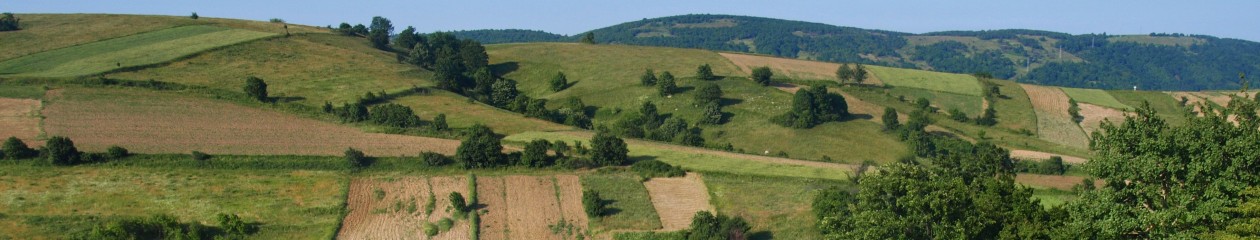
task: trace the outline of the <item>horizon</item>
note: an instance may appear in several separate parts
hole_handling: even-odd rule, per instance
[[[1260,42],[1260,33],[1235,26],[1243,23],[1260,22],[1260,14],[1251,14],[1245,9],[1260,9],[1260,2],[1230,2],[1226,4],[1200,4],[1182,1],[1126,1],[1110,2],[1070,1],[1049,5],[1033,3],[970,0],[961,2],[902,1],[892,2],[799,2],[792,4],[767,4],[746,0],[727,2],[702,1],[677,3],[666,1],[595,3],[568,0],[546,4],[519,2],[415,2],[399,1],[379,2],[368,5],[345,2],[328,2],[320,3],[277,1],[238,1],[194,2],[143,0],[139,5],[77,0],[55,0],[49,1],[11,3],[3,10],[21,14],[62,13],[138,14],[183,16],[195,12],[204,17],[229,18],[265,21],[272,18],[279,18],[291,23],[315,26],[337,25],[342,22],[367,24],[373,16],[381,16],[392,20],[396,32],[413,25],[420,32],[496,29],[535,30],[568,36],[618,24],[646,19],[692,14],[737,15],[819,23],[837,26],[918,34],[946,31],[973,31],[1015,29],[1029,29],[1073,34],[1106,33],[1110,35],[1146,35],[1152,33],[1178,33],[1190,35],[1204,35]],[[845,12],[848,8],[881,9],[887,6],[918,6],[887,11],[867,11]],[[296,4],[304,5],[301,11],[287,11],[271,9],[289,9]],[[1080,5],[1094,6],[1090,8],[1076,8]]]

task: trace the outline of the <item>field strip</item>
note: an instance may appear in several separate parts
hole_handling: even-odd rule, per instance
[[[1087,103],[1080,103],[1078,105],[1080,109],[1080,113],[1084,118],[1081,123],[1081,126],[1084,131],[1091,136],[1097,131],[1101,130],[1101,124],[1105,121],[1109,121],[1114,124],[1122,123],[1125,119],[1125,113],[1119,110],[1114,109]]]
[[[485,213],[479,216],[481,221],[479,231],[479,237],[483,239],[507,239],[509,235],[507,223],[508,221],[508,210],[510,206],[506,201],[506,195],[505,182],[504,178],[498,177],[478,177],[477,182],[478,202],[483,205]]]
[[[123,68],[149,65],[168,61],[207,50],[276,35],[271,33],[211,26],[195,25],[154,31],[33,54],[5,61],[0,63],[0,74],[16,74],[16,76],[43,77],[66,77],[88,75]]]
[[[391,181],[382,181],[371,179],[356,179],[351,182],[350,191],[347,201],[347,207],[349,212],[343,221],[343,226],[338,235],[338,239],[416,239],[423,236],[420,227],[425,218],[421,209],[411,213],[406,209],[396,209],[395,204],[402,201],[404,206],[415,204],[422,206],[427,199],[429,191],[425,178],[404,178]],[[384,193],[382,198],[376,199],[377,190]]]
[[[1045,160],[1050,158],[1053,156],[1058,156],[1062,158],[1065,163],[1078,164],[1083,164],[1088,161],[1083,158],[1072,156],[1027,150],[1019,150],[1013,149],[1009,152],[1012,158],[1029,160]]]
[[[804,80],[817,80],[836,81],[835,71],[840,67],[839,63],[794,59],[733,53],[720,52],[719,54],[729,60],[738,67],[746,74],[751,74],[752,69],[760,67],[769,67],[774,72],[776,76]],[[873,85],[883,85],[883,82],[872,74],[868,74],[868,78],[862,83]]]
[[[458,192],[467,199],[470,196],[468,190],[468,179],[461,176],[448,176],[444,177],[432,177],[428,179],[433,193],[436,199],[435,203],[436,209],[428,218],[428,222],[437,222],[443,218],[450,218],[455,219],[450,209],[451,204],[449,196],[452,192]],[[470,227],[467,219],[456,219],[455,224],[448,232],[440,234],[431,239],[448,239],[452,240],[465,239],[470,239]]]
[[[42,103],[38,100],[30,99],[22,99],[0,98],[0,139],[6,139],[10,137],[16,137],[24,142],[31,147],[43,146],[43,141],[36,140],[40,133],[40,125],[39,110]]]
[[[660,218],[664,231],[674,231],[688,228],[695,213],[701,211],[716,212],[710,204],[708,191],[698,173],[687,173],[685,177],[665,178],[654,178],[643,183],[649,193],[651,201]]]
[[[575,175],[555,175],[555,182],[559,202],[563,219],[576,226],[575,232],[583,232],[589,225],[589,219],[584,210],[581,199],[582,195],[582,187],[579,176]]]
[[[507,211],[509,235],[513,238],[526,239],[558,239],[561,237],[551,233],[547,226],[558,223],[561,219],[561,210],[555,194],[555,184],[550,177],[522,176],[504,176],[505,189],[508,189],[506,200],[509,207]]]
[[[1049,188],[1063,190],[1071,190],[1072,187],[1082,182],[1085,177],[1078,176],[1056,175],[1024,174],[1017,174],[1015,179],[1017,183],[1029,186]]]
[[[922,89],[943,92],[954,93],[971,96],[981,96],[982,88],[978,80],[974,76],[963,74],[945,73],[911,69],[906,69],[877,66],[867,66],[867,70],[873,75],[881,79],[884,84],[899,87],[905,87]]]
[[[1129,106],[1119,101],[1109,93],[1103,90],[1097,89],[1089,89],[1073,88],[1061,87],[1059,88],[1072,99],[1076,100],[1079,103],[1089,103],[1100,106],[1113,108],[1123,110],[1130,109],[1134,106]]]
[[[1032,102],[1038,121],[1038,129],[1039,137],[1048,141],[1059,144],[1080,148],[1086,148],[1089,141],[1088,137],[1072,119],[1069,115],[1068,110],[1070,106],[1069,102],[1069,98],[1063,91],[1056,87],[1051,87],[1023,84],[1022,86]]]
[[[227,102],[169,93],[118,89],[83,89],[73,88],[48,92],[49,104],[42,112],[46,117],[44,127],[48,134],[70,137],[81,150],[101,151],[112,145],[119,145],[139,153],[187,153],[194,150],[214,154],[271,154],[340,156],[348,146],[359,149],[371,156],[389,156],[414,155],[426,150],[452,155],[459,144],[458,140],[375,133],[365,133],[356,128],[260,109],[236,105]]]

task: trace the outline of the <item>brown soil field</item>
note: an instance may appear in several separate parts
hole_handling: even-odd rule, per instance
[[[1022,86],[1028,95],[1031,101],[1038,120],[1038,129],[1039,137],[1048,141],[1068,146],[1082,148],[1086,148],[1089,141],[1087,136],[1071,118],[1067,112],[1070,107],[1069,98],[1061,89],[1054,87],[1049,87],[1023,84]]]
[[[1083,158],[1073,156],[1061,155],[1035,151],[1025,150],[1011,150],[1010,154],[1012,158],[1030,160],[1044,160],[1048,159],[1053,156],[1060,156],[1065,163],[1078,164],[1082,164],[1088,161]]]
[[[510,190],[506,192],[508,223],[508,230],[512,238],[529,239],[561,239],[562,236],[552,234],[548,226],[562,221],[561,211],[555,191],[555,184],[550,177],[518,176],[509,176],[504,178],[505,188]]]
[[[376,133],[365,133],[356,128],[213,100],[172,93],[113,89],[66,89],[49,92],[49,103],[42,112],[46,117],[44,126],[47,134],[70,137],[81,150],[100,151],[117,144],[137,153],[185,153],[196,150],[214,154],[250,154],[341,155],[347,147],[353,147],[373,156],[390,156],[413,155],[426,150],[452,155],[460,142],[455,140]]]
[[[1091,136],[1096,131],[1100,130],[1103,121],[1109,121],[1114,124],[1122,123],[1125,119],[1125,113],[1122,111],[1114,109],[1086,103],[1079,103],[1080,113],[1084,118],[1082,122],[1080,123],[1083,130]]]
[[[349,211],[344,220],[337,238],[342,239],[421,239],[425,237],[421,225],[426,221],[423,208],[428,199],[429,193],[428,180],[424,178],[403,178],[391,181],[385,181],[373,179],[356,179],[351,182],[347,203]],[[377,190],[385,191],[384,198],[376,199],[375,194]],[[406,206],[413,203],[417,206],[415,212],[409,212]],[[403,204],[401,210],[394,205],[399,203]]]
[[[479,233],[482,239],[508,239],[507,212],[509,206],[506,202],[505,196],[506,191],[503,178],[493,177],[478,177],[477,182],[478,201],[480,205],[484,205],[483,212],[479,217],[481,222]]]
[[[588,226],[589,220],[588,216],[585,214],[582,201],[582,189],[579,176],[575,175],[555,175],[555,182],[559,197],[559,204],[561,208],[561,214],[564,219],[574,225],[579,226],[579,229],[575,229],[575,232],[584,232],[586,226]]]
[[[577,175],[558,175],[556,176],[525,176],[479,177],[477,189],[479,200],[484,212],[481,216],[480,239],[562,239],[575,237],[553,234],[549,226],[565,221],[575,226],[573,232],[579,234],[585,232],[588,221],[581,202],[581,186]]]
[[[449,208],[451,204],[449,200],[449,196],[451,192],[458,192],[463,195],[466,199],[470,196],[468,190],[468,179],[461,177],[434,177],[429,179],[429,185],[436,199],[435,209],[434,213],[428,216],[428,221],[436,223],[443,218],[450,217],[454,220],[453,214]],[[436,236],[432,239],[452,240],[467,239],[471,239],[469,222],[465,219],[457,220],[449,232],[443,233]]]
[[[841,64],[836,63],[762,56],[732,53],[718,53],[740,68],[741,71],[747,74],[751,74],[752,69],[765,66],[771,68],[776,76],[795,79],[810,80],[836,80],[835,73]],[[863,81],[864,84],[883,85],[882,81],[872,74],[868,74],[868,78]]]
[[[698,173],[689,173],[685,176],[673,178],[654,178],[644,182],[654,206],[660,218],[664,231],[673,231],[688,228],[696,212],[703,211],[716,212],[710,204],[708,191]]]
[[[10,137],[16,137],[31,147],[42,146],[43,141],[37,141],[40,134],[40,122],[39,111],[41,104],[40,100],[26,99],[20,99],[0,98],[0,139],[6,139]]]

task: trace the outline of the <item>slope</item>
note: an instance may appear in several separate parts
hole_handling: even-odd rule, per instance
[[[208,50],[270,36],[274,34],[255,31],[202,25],[179,27],[149,32],[32,54],[2,62],[0,62],[0,75],[8,75],[22,77],[72,77],[100,73],[116,69],[137,67],[156,64]]]

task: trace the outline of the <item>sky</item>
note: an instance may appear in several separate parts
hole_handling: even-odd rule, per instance
[[[1153,32],[1197,34],[1260,41],[1260,31],[1255,27],[1260,21],[1260,1],[1243,0],[1223,1],[1151,0],[1077,1],[982,1],[978,0],[930,1],[893,0],[888,1],[774,1],[734,0],[728,1],[652,0],[623,1],[567,0],[539,1],[485,1],[463,0],[427,1],[416,0],[306,1],[274,0],[223,0],[203,1],[181,0],[5,0],[0,2],[0,11],[19,13],[102,13],[186,15],[196,11],[200,16],[262,20],[279,18],[291,23],[320,26],[335,25],[343,22],[368,24],[373,16],[382,16],[392,20],[397,32],[410,25],[422,32],[485,29],[532,29],[567,35],[574,35],[590,30],[636,20],[686,14],[726,14],[765,17],[823,23],[834,25],[914,33],[954,30],[1031,29],[1071,33],[1145,34]]]

